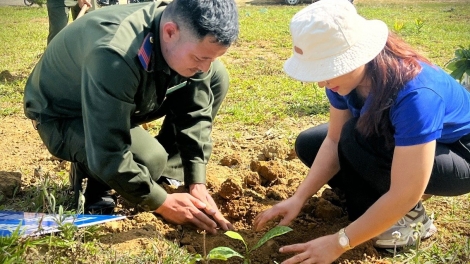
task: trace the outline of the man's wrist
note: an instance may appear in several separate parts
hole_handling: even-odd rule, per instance
[[[196,188],[199,188],[204,187],[202,188],[206,189],[206,184],[204,183],[191,183],[188,187],[188,188],[190,191]]]

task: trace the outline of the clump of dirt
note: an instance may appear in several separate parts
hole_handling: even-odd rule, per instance
[[[19,172],[10,172],[0,171],[0,179],[2,179],[2,184],[0,184],[0,194],[2,194],[6,196],[7,197],[12,198],[16,191],[20,189],[22,183],[21,178],[22,174]]]
[[[262,147],[260,155],[258,156],[259,160],[267,160],[282,159],[286,159],[291,157],[291,150],[286,143],[285,143],[281,141],[269,141]]]
[[[234,154],[232,155],[223,157],[220,163],[223,166],[232,167],[240,164],[241,160],[241,158],[239,154]]]
[[[3,70],[5,71],[0,72],[0,81],[7,82],[13,81],[14,80],[14,76],[7,70]]]
[[[223,182],[218,193],[219,196],[227,200],[238,199],[242,197],[243,193],[243,188],[241,182],[231,178],[229,178]]]

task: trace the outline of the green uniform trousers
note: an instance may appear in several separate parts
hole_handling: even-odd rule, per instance
[[[152,177],[152,180],[156,181],[163,175],[180,181],[184,181],[184,175],[182,161],[177,146],[176,137],[172,122],[172,115],[171,111],[172,107],[178,107],[177,102],[168,100],[165,100],[159,109],[155,119],[165,117],[161,129],[156,137],[153,136],[137,124],[131,128],[130,132],[132,141],[129,150],[133,155],[134,161],[145,166],[149,171]],[[48,148],[52,155],[65,160],[78,163],[87,171],[88,177],[87,193],[100,193],[111,188],[97,176],[90,172],[87,167],[87,157],[85,147],[85,140],[83,122],[81,117],[75,118],[54,119],[38,124],[37,129],[40,136],[44,143]],[[215,61],[212,65],[215,73],[211,78],[211,88],[214,98],[212,106],[212,119],[213,121],[228,91],[228,82],[213,81],[216,80],[228,80],[228,73],[222,63]]]
[[[72,15],[72,19],[75,20],[78,15],[80,11],[80,8],[77,3],[75,6],[66,6],[64,0],[48,0],[46,5],[48,14],[49,22],[49,32],[47,40],[48,45],[52,39],[68,24],[69,20],[69,12],[71,11]]]

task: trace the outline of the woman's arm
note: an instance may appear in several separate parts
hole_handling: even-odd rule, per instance
[[[320,148],[305,180],[301,184],[293,196],[304,201],[316,193],[322,187],[339,171],[338,148],[338,144],[343,126],[352,116],[349,110],[339,110],[330,105],[330,117],[328,131],[327,135]]]
[[[327,136],[323,142],[310,170],[305,180],[301,183],[296,192],[292,197],[279,203],[267,210],[259,214],[255,219],[253,224],[256,231],[263,228],[268,221],[278,216],[282,217],[279,225],[287,225],[297,216],[306,200],[314,194],[336,174],[339,170],[339,164],[337,152],[337,148],[342,128],[345,122],[351,118],[350,110],[339,110],[330,106],[330,121]]]

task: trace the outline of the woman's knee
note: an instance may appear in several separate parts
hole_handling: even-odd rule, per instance
[[[356,118],[352,118],[346,122],[343,126],[341,132],[341,134],[339,144],[341,147],[342,143],[352,142],[354,142],[357,140],[354,140],[355,134],[358,133],[356,129],[357,120],[359,120]]]
[[[433,170],[427,187],[425,193],[443,196],[455,196],[470,193],[470,166],[467,160],[461,156],[462,150],[456,149],[454,147],[461,148],[461,146],[456,145],[452,146],[447,144],[437,143],[436,148]]]
[[[298,158],[307,166],[311,166],[322,143],[326,137],[328,129],[328,124],[323,124],[316,127],[311,128],[301,132],[298,136],[295,142],[295,150]]]

